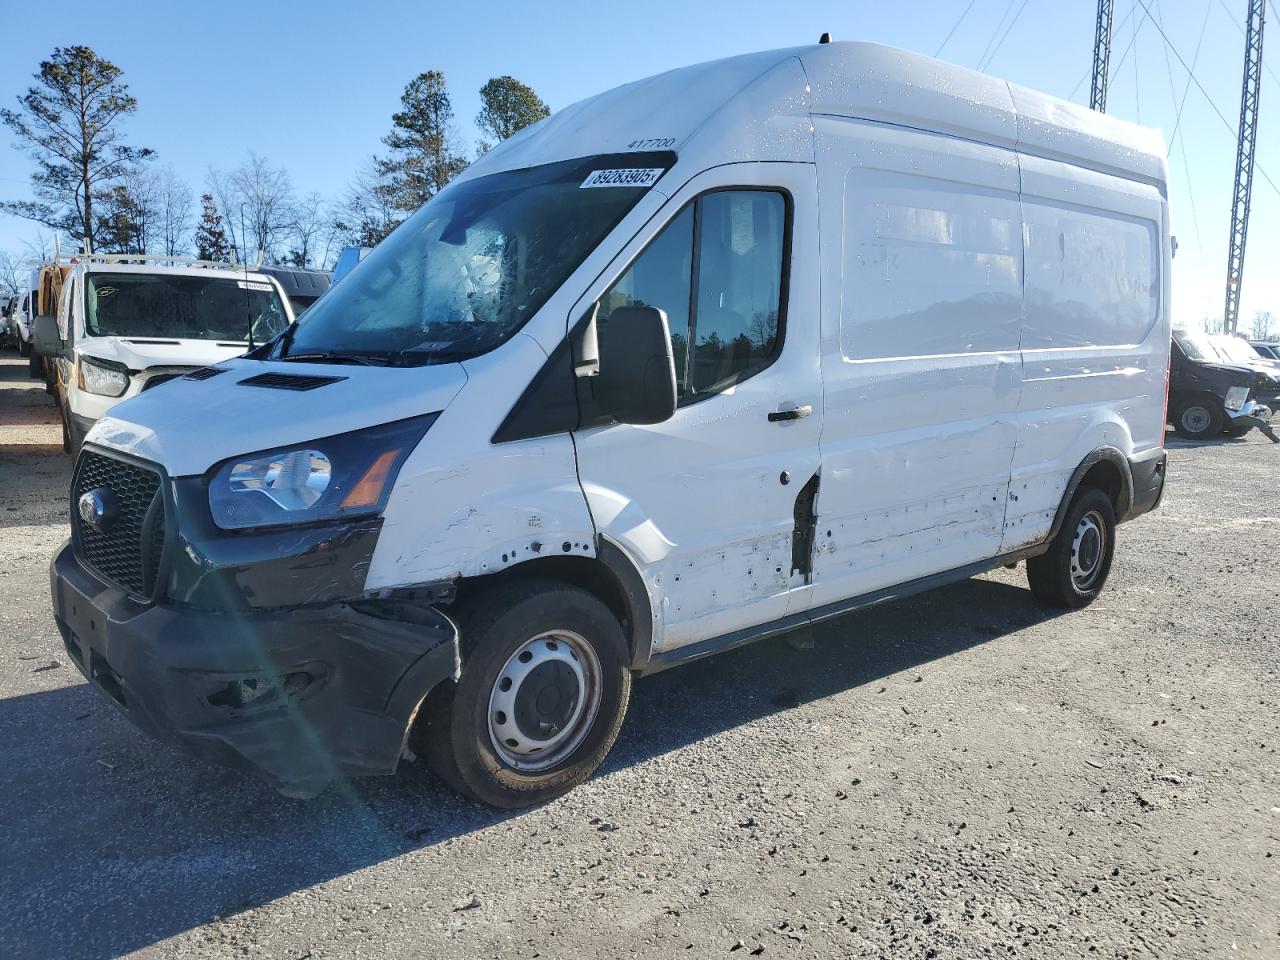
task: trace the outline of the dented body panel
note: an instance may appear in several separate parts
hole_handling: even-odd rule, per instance
[[[119,405],[89,435],[87,451],[159,473],[164,539],[154,592],[140,599],[99,577],[73,547],[61,551],[52,571],[55,612],[70,653],[88,677],[147,729],[214,759],[251,765],[292,793],[314,792],[332,775],[393,771],[409,727],[428,694],[464,669],[449,609],[497,577],[560,578],[598,594],[629,635],[633,671],[648,672],[1045,552],[1077,487],[1099,463],[1113,471],[1116,513],[1125,520],[1156,506],[1164,489],[1163,404],[1169,353],[1169,228],[1163,147],[1154,133],[961,68],[868,43],[775,50],[672,71],[573,105],[511,137],[469,167],[456,182],[602,157],[645,189],[565,271],[568,276],[496,347],[403,367],[243,358]],[[359,452],[402,420],[422,428],[339,491],[370,510],[254,530],[216,527],[211,488],[243,465],[247,490],[285,471],[284,453],[334,441],[332,451]],[[680,385],[671,417],[623,423],[592,407],[601,354],[593,337],[616,307],[662,309]],[[457,324],[489,322],[470,296],[497,268],[479,251],[451,274],[468,278]],[[266,674],[281,701],[263,724],[243,699]],[[245,382],[258,375],[310,378],[320,386],[266,390]],[[558,198],[602,187],[596,171]],[[353,274],[381,270],[377,250]],[[367,482],[382,498],[358,499]],[[520,431],[503,432],[519,409]]]

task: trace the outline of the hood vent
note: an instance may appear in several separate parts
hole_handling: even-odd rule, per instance
[[[238,382],[242,385],[265,388],[298,391],[308,391],[347,379],[341,376],[304,375],[280,373],[262,373]]]
[[[198,381],[206,380],[225,372],[227,368],[213,367],[205,367],[194,370],[189,373],[185,374],[184,379]]]

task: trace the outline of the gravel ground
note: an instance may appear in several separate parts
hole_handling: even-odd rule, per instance
[[[1106,594],[1088,610],[1059,616],[1033,604],[1021,570],[1006,570],[820,627],[812,651],[772,641],[638,682],[622,737],[602,772],[569,796],[530,812],[503,814],[462,801],[413,763],[394,778],[343,783],[309,804],[284,800],[244,775],[204,765],[143,738],[68,665],[49,613],[46,563],[63,537],[68,470],[51,404],[11,352],[0,365],[0,956],[24,957],[188,956],[711,957],[1280,957],[1280,771],[1273,546],[1280,524],[1273,493],[1280,451],[1259,437],[1196,447],[1171,443],[1171,485],[1160,511],[1125,526]]]

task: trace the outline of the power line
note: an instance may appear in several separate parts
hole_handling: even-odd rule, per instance
[[[977,0],[971,0],[962,13],[955,22],[946,36],[935,52],[934,57],[938,57],[975,4]]]
[[[1230,133],[1238,140],[1238,130],[1233,127],[1188,66],[1185,60],[1169,39],[1160,24],[1153,22],[1168,48],[1172,52],[1197,88]],[[1262,167],[1254,161],[1257,170],[1276,193],[1280,197],[1280,190]],[[1145,0],[1136,0],[1147,12],[1149,17],[1150,12]]]
[[[981,66],[992,46],[995,42],[1006,19],[1017,0],[1009,0],[1009,1],[984,49],[977,62],[975,69],[981,70]]]
[[[1171,137],[1167,156],[1171,153],[1175,141],[1180,144],[1181,152],[1195,235],[1202,265],[1205,259],[1202,239],[1192,184],[1193,180],[1189,166],[1189,161],[1184,137],[1178,141],[1176,120],[1174,133]],[[1177,95],[1168,48],[1164,47],[1164,56],[1172,96],[1177,100]],[[1177,116],[1180,121],[1182,109],[1189,91],[1190,85],[1189,80],[1183,91],[1182,102],[1179,106]],[[1156,10],[1157,22],[1163,24],[1163,18],[1160,0],[1156,0]],[[1199,40],[1203,40],[1204,30],[1211,8],[1206,4],[1206,12]],[[1199,41],[1192,62],[1193,68],[1201,50]]]
[[[1029,0],[1024,0],[994,49],[986,61],[986,65],[978,69],[983,70],[989,67],[1018,20],[1028,4]]]
[[[1178,106],[1173,131],[1167,153],[1167,158],[1172,150],[1173,143],[1178,134],[1183,113],[1191,85],[1191,76],[1189,72],[1180,103]],[[1196,66],[1206,32],[1207,24],[1212,8],[1206,5],[1205,14],[1196,48],[1191,64],[1192,70]],[[1168,48],[1165,48],[1166,61],[1168,58]],[[1185,138],[1184,138],[1183,149],[1185,154]]]

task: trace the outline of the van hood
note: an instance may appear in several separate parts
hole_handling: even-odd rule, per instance
[[[445,409],[468,380],[461,364],[392,368],[285,362],[264,362],[238,358],[216,365],[221,372],[199,381],[180,377],[119,404],[89,432],[85,441],[162,465],[171,477],[199,475],[226,458],[296,444]],[[315,386],[294,380],[290,387],[249,385],[244,382],[265,373],[290,378],[335,378]]]
[[[153,367],[202,367],[240,356],[248,350],[248,344],[195,339],[128,338],[109,336],[82,339],[76,345],[77,354],[124,364],[133,373]]]

